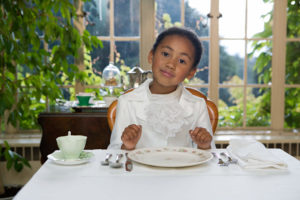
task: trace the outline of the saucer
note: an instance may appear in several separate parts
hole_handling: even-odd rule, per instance
[[[65,165],[77,165],[82,164],[88,162],[89,162],[94,155],[92,152],[82,151],[78,159],[65,159],[61,151],[57,150],[47,156],[48,158],[49,159],[53,161],[58,164]]]
[[[93,103],[90,103],[86,105],[87,104],[83,105],[82,105],[78,103],[77,106],[78,107],[88,107],[94,105]]]

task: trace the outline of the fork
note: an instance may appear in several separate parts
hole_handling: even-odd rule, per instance
[[[221,152],[220,155],[225,157],[228,161],[229,163],[233,164],[237,164],[238,160],[230,157],[227,153],[223,152]]]
[[[228,166],[229,164],[229,162],[226,162],[221,159],[217,153],[213,152],[212,151],[213,156],[218,159],[218,165],[221,166]]]

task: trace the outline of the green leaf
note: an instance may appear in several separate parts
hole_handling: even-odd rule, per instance
[[[7,170],[10,170],[13,165],[13,160],[7,160],[6,158],[7,162],[6,166]]]
[[[16,161],[14,164],[14,169],[18,172],[19,172],[23,169],[23,165],[20,163]]]
[[[10,147],[7,141],[4,141],[5,148],[8,150],[9,148],[10,150]]]

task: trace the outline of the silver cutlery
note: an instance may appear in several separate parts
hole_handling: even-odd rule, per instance
[[[212,151],[213,156],[218,159],[218,165],[221,166],[228,166],[229,164],[229,162],[226,162],[221,159],[217,153],[213,152]]]
[[[120,161],[123,156],[123,154],[117,154],[115,162],[110,162],[109,165],[110,167],[115,168],[121,168],[123,165],[123,163],[120,163]]]
[[[133,167],[133,164],[131,160],[128,156],[128,155],[127,151],[125,154],[126,158],[125,166],[125,170],[129,172],[132,171]]]
[[[229,163],[233,164],[237,164],[238,160],[230,157],[227,153],[223,152],[221,152],[220,155],[225,157],[228,161]]]
[[[109,160],[112,156],[112,154],[111,153],[107,153],[104,161],[101,161],[101,165],[109,165],[110,161]]]

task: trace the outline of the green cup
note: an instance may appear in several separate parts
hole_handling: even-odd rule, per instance
[[[91,105],[89,103],[89,99],[90,101],[91,96],[76,96],[79,102],[79,106],[86,106]]]

